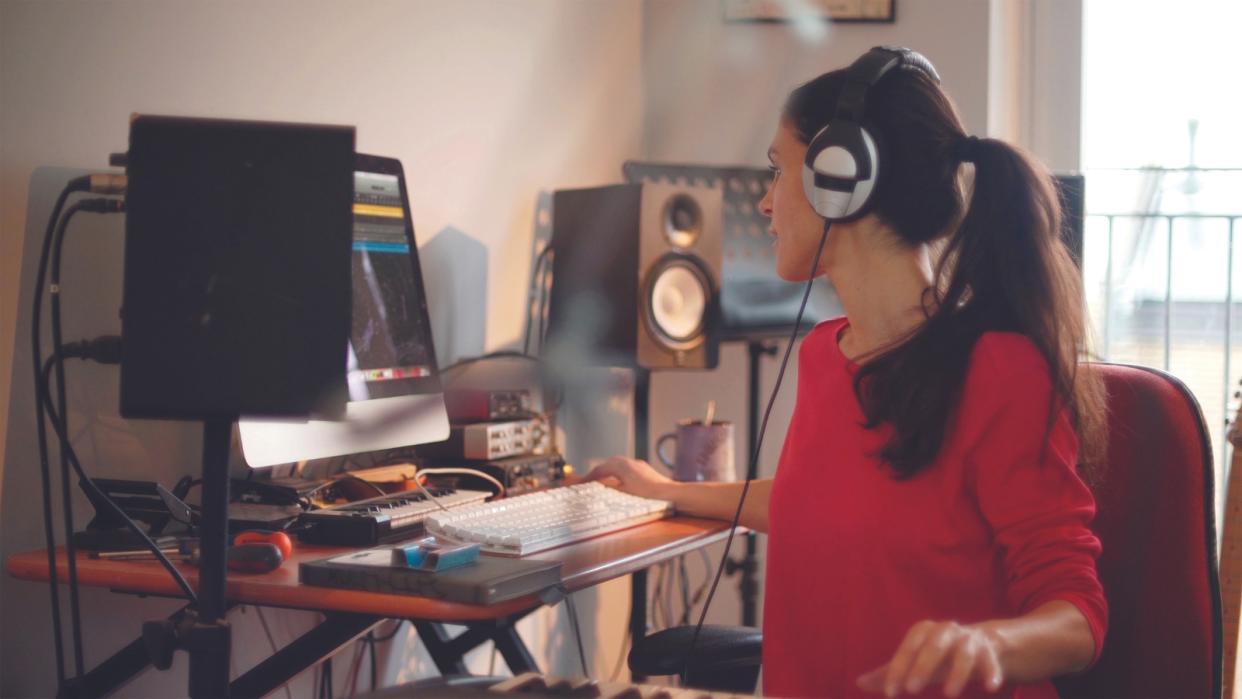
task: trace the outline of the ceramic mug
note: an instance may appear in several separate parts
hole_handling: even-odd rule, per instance
[[[734,424],[726,421],[715,421],[706,425],[700,420],[687,419],[678,422],[675,432],[662,435],[656,442],[656,455],[661,462],[672,470],[676,481],[736,481],[734,455]],[[671,459],[665,451],[665,444],[670,441],[675,442],[674,455]]]

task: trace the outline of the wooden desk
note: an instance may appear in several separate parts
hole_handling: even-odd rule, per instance
[[[351,549],[296,544],[291,559],[275,572],[260,574],[229,573],[226,591],[230,603],[309,610],[327,613],[327,620],[231,683],[233,696],[262,696],[389,618],[412,620],[441,672],[464,672],[460,657],[477,645],[492,640],[514,673],[538,668],[512,628],[516,621],[543,604],[534,595],[491,606],[471,605],[428,598],[300,585],[298,578],[298,562],[325,558]],[[532,555],[532,559],[562,561],[562,580],[571,592],[650,567],[728,537],[728,523],[687,517],[675,517]],[[118,592],[180,597],[180,589],[158,562],[98,560],[79,552],[76,565],[79,585],[108,588]],[[144,669],[149,660],[140,638],[87,674],[88,686],[103,690],[94,694],[104,694]],[[44,582],[49,578],[45,549],[10,555],[5,565],[11,577]],[[469,625],[467,632],[453,640],[434,622],[459,622]],[[67,579],[67,560],[63,550],[57,550],[58,579]],[[197,588],[197,568],[178,565],[188,580]]]

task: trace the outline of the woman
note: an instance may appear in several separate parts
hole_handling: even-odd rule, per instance
[[[848,69],[824,74],[791,93],[769,150],[774,179],[760,207],[771,220],[779,275],[790,282],[826,274],[841,300],[846,316],[817,325],[801,343],[797,401],[775,479],[753,482],[740,519],[743,525],[769,534],[764,619],[764,692],[774,696],[815,696],[992,693],[1026,697],[1056,696],[1049,678],[1082,670],[1099,657],[1108,613],[1094,565],[1101,546],[1088,527],[1096,505],[1077,468],[1090,469],[1103,439],[1099,381],[1075,370],[1085,333],[1078,273],[1059,239],[1060,211],[1050,177],[1016,149],[998,140],[969,138],[929,63],[913,52],[875,49]],[[683,514],[732,519],[742,484],[672,482],[641,461],[614,457],[591,472],[636,495],[672,500]],[[826,133],[857,118],[879,145],[867,199],[825,213],[832,227],[825,233],[824,186],[840,185],[840,176],[815,178]],[[900,56],[888,69],[875,70],[879,50]],[[810,143],[812,172],[803,173]]]

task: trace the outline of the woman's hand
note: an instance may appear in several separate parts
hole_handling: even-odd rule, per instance
[[[904,693],[918,694],[931,684],[943,683],[944,695],[957,697],[970,681],[977,680],[988,692],[996,692],[1005,680],[1005,671],[1001,664],[1000,640],[987,630],[978,626],[966,626],[953,622],[922,621],[912,626],[889,663],[858,677],[857,684],[862,689],[874,692],[884,692],[889,698]]]
[[[667,500],[671,498],[670,487],[674,484],[673,480],[657,471],[648,462],[624,457],[612,457],[594,466],[586,476],[587,480],[603,480],[625,492],[642,497]]]

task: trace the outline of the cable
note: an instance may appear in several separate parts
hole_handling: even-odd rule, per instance
[[[651,602],[649,613],[651,626],[658,629],[663,629],[668,627],[667,623],[661,624],[659,619],[657,618],[662,610],[661,605],[661,596],[664,582],[665,572],[665,567],[662,562],[657,568],[655,584],[651,596]]]
[[[539,309],[539,346],[538,351],[542,356],[546,335],[545,323],[547,319],[547,315],[549,299],[548,291],[551,285],[551,280],[553,276],[552,264],[545,264],[544,278],[541,281],[539,289],[540,294]],[[551,256],[552,261],[556,260],[554,251]]]
[[[695,606],[702,600],[707,590],[712,568],[710,557],[705,548],[700,548],[699,552],[703,560],[704,568],[704,579],[692,597],[691,604]]]
[[[550,244],[544,246],[536,258],[529,290],[527,305],[526,324],[524,333],[523,354],[529,354],[533,319],[535,315],[539,289],[538,282],[541,272],[551,248]]]
[[[672,592],[675,588],[677,583],[677,571],[673,561],[667,561],[663,564],[667,575],[661,597],[659,601],[663,606],[663,612],[666,628],[672,627],[675,623],[675,616],[673,611]]]
[[[500,497],[504,497],[506,493],[506,488],[499,480],[489,474],[475,469],[452,467],[437,467],[429,468],[419,469],[417,473],[430,475],[439,474],[447,474],[468,475],[477,476],[486,480],[496,487]]]
[[[350,661],[350,669],[343,684],[342,690],[348,696],[355,696],[357,689],[357,680],[361,670],[361,665],[366,649],[366,644],[365,639],[360,639],[355,643],[353,657]]]
[[[570,613],[570,621],[576,641],[583,676],[589,679],[592,677],[587,665],[582,638],[577,614],[572,595],[568,590],[565,595],[565,602]]]
[[[631,635],[630,627],[627,623],[625,626],[625,632],[620,646],[620,650],[612,671],[609,677],[610,682],[615,681],[619,675],[624,660],[627,654],[627,651],[630,645]]]
[[[370,657],[370,689],[373,693],[377,688],[378,664],[376,654],[376,647],[373,632],[368,632],[366,639],[367,641]]]
[[[372,642],[381,643],[389,641],[393,639],[404,625],[404,620],[398,619],[392,631],[386,635],[381,637],[375,637]]]
[[[507,358],[528,360],[540,363],[541,359],[537,356],[531,355],[513,350],[500,350],[473,357],[461,359],[452,363],[440,370],[440,373],[443,374],[454,371],[474,363],[495,359]]]
[[[372,642],[381,643],[389,641],[393,639],[404,625],[404,620],[398,619],[392,631],[386,635],[381,637],[374,637]]]
[[[60,617],[59,586],[55,555],[55,541],[51,498],[50,467],[48,461],[47,437],[42,412],[42,394],[39,388],[42,382],[42,360],[40,327],[42,300],[48,262],[55,225],[70,194],[90,189],[90,176],[83,176],[70,180],[55,201],[44,236],[37,272],[32,306],[31,327],[32,354],[36,400],[37,434],[42,482],[45,533],[49,573],[49,582],[58,687],[63,687],[65,683],[62,626]]]
[[[60,407],[60,423],[64,430],[58,430],[61,474],[62,513],[66,535],[66,549],[73,649],[77,676],[81,677],[85,672],[82,654],[81,627],[76,565],[76,547],[72,535],[75,529],[73,519],[71,494],[69,483],[67,402],[62,362],[55,362],[57,394],[57,402]],[[68,209],[58,223],[53,240],[53,257],[50,290],[53,356],[58,356],[61,351],[60,294],[60,265],[64,234],[69,222],[76,213],[84,208],[80,200]]]
[[[78,475],[80,484],[91,491],[91,494],[111,508],[113,514],[120,518],[133,533],[142,539],[145,545],[152,551],[156,558],[170,574],[188,599],[197,604],[197,597],[193,589],[183,575],[172,563],[159,547],[111,498],[98,488],[82,468],[73,448],[69,446],[67,452],[70,464]],[[61,428],[60,417],[56,407],[49,401],[44,401],[43,407],[59,436]],[[38,388],[40,394],[46,393],[46,376],[51,372],[51,365],[58,358],[48,357]]]
[[[755,446],[748,469],[748,474],[755,472],[767,425],[775,399],[779,392],[792,348],[796,341],[801,322],[809,297],[830,228],[832,223],[825,220],[823,231],[810,271],[799,310],[795,320],[793,331],[782,359],[776,382],[766,407]],[[709,592],[702,609],[684,661],[681,676],[682,683],[685,684],[690,663],[709,608],[729,556],[730,547],[735,535],[749,487],[753,479],[748,477],[744,482],[735,513],[732,519],[721,560],[716,570]]]
[[[58,430],[60,444],[62,507],[65,526],[68,581],[75,665],[78,677],[85,675],[76,564],[76,545],[73,539],[74,526],[72,508],[72,495],[69,483],[69,432],[66,390],[62,363],[58,360],[55,364],[57,389],[57,401],[60,407],[60,422],[62,429]],[[77,201],[65,212],[56,226],[53,243],[50,289],[53,356],[60,356],[62,349],[62,328],[60,312],[60,274],[64,237],[69,223],[79,210],[97,213],[116,213],[124,210],[124,201],[116,199],[94,198]]]
[[[317,699],[325,699],[326,695],[325,686],[325,681],[327,674],[326,668],[330,666],[331,658],[329,658],[320,664],[318,676]]]
[[[691,596],[689,587],[688,572],[684,555],[679,557],[677,562],[680,579],[680,590],[682,598],[683,611],[680,623],[678,624],[685,625],[689,623],[691,611]]]

